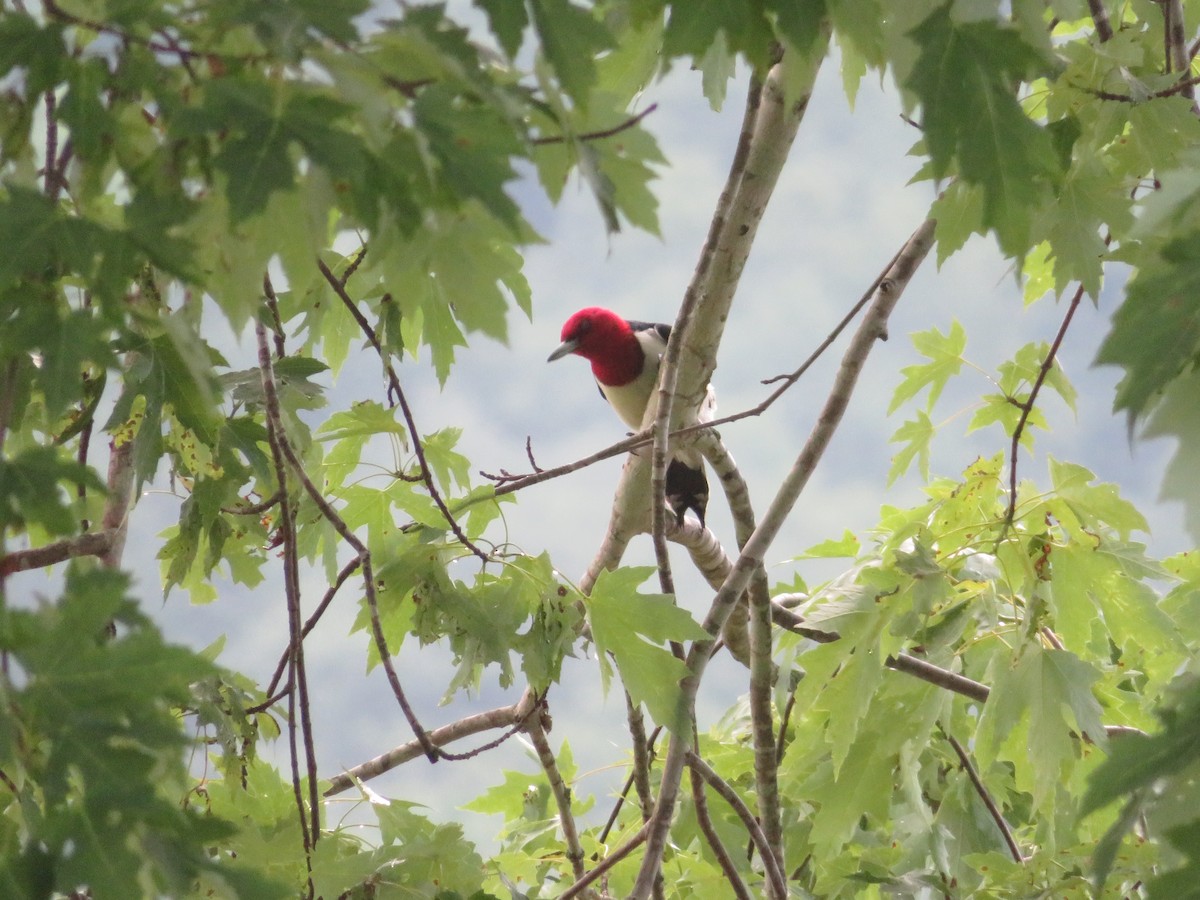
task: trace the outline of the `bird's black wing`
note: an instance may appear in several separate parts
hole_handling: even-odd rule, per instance
[[[656,332],[664,345],[668,342],[671,334],[672,326],[664,323],[653,323],[634,320],[628,320],[628,323],[633,332],[652,331]]]

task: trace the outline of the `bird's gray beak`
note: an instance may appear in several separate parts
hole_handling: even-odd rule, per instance
[[[548,356],[547,362],[552,362],[572,353],[579,348],[579,339],[572,339],[564,342]]]

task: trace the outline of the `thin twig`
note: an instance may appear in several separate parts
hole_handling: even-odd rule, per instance
[[[285,334],[278,307],[278,299],[268,272],[263,274],[263,290],[272,318],[275,349],[275,354],[278,359],[283,359],[286,355]]]
[[[629,776],[636,790],[643,822],[649,819],[653,802],[650,780],[650,769],[653,762],[653,744],[661,730],[661,726],[656,727],[651,738],[647,737],[644,718],[640,707],[626,691],[627,720],[631,736],[632,760],[632,770]],[[613,811],[614,819],[621,806],[618,802]]]
[[[1087,87],[1078,87],[1083,91],[1102,100],[1129,103],[1141,103],[1147,100],[1158,99],[1173,96],[1181,93],[1188,96],[1192,93],[1191,89],[1200,83],[1200,76],[1190,76],[1182,79],[1171,86],[1139,97]]]
[[[257,503],[253,503],[247,506],[241,507],[222,507],[221,512],[231,515],[260,515],[275,505],[281,499],[281,493],[277,491],[270,496]]]
[[[605,873],[647,840],[648,825],[643,825],[627,842],[616,850],[610,853],[597,865],[558,896],[560,900],[569,900],[578,896]]]
[[[647,739],[643,734],[641,742],[645,744],[646,770],[645,798],[642,797],[643,786],[636,783],[639,776],[637,760],[639,742],[635,733],[634,740],[634,769],[630,773],[597,839],[599,843],[604,843],[615,824],[630,790],[636,785],[643,811],[643,821],[648,819],[653,798],[650,793],[649,778],[649,766],[653,763],[655,743],[662,731],[662,726],[656,726]],[[627,702],[631,702],[631,698],[626,694]]]
[[[610,128],[583,133],[574,137],[568,136],[545,136],[531,139],[530,143],[534,145],[547,145],[565,143],[571,140],[582,141],[590,141],[602,139],[614,136],[637,125],[645,118],[657,110],[658,104],[653,102],[643,111]]]
[[[490,560],[489,555],[469,539],[453,515],[435,484],[433,472],[426,459],[422,439],[396,373],[375,331],[347,292],[344,285],[321,259],[317,259],[317,265],[321,272],[368,339],[384,365],[389,384],[389,397],[394,397],[401,409],[419,465],[422,478],[427,491],[458,541],[486,564]]]
[[[1001,832],[1013,858],[1018,863],[1024,863],[1024,858],[1013,834],[1001,811],[980,777],[963,747],[955,737],[947,732],[943,732],[959,759],[961,765],[998,828]]]
[[[85,28],[96,32],[115,36],[123,42],[137,44],[155,53],[175,55],[181,59],[216,59],[228,62],[252,63],[262,61],[267,58],[265,54],[253,55],[237,55],[221,53],[211,50],[195,50],[183,47],[176,40],[165,44],[151,38],[147,38],[108,24],[74,15],[64,10],[53,0],[44,0],[43,7],[48,17],[60,22]]]
[[[390,686],[401,709],[430,762],[436,762],[439,757],[439,751],[430,741],[427,733],[419,721],[407,697],[394,666],[380,619],[373,564],[370,552],[311,481],[289,443],[285,442],[282,447],[293,469],[305,490],[325,519],[332,525],[339,535],[356,553],[362,568],[362,577],[373,639]]]
[[[1010,451],[1010,471],[1009,500],[1005,516],[1001,539],[1013,523],[1017,500],[1018,462],[1019,444],[1029,417],[1032,412],[1041,389],[1054,365],[1057,353],[1065,338],[1067,331],[1084,295],[1084,285],[1080,283],[1069,304],[1060,326],[1034,381],[1028,399],[1020,405],[1022,411],[1012,436]]]
[[[301,640],[305,639],[314,628],[329,606],[343,584],[361,565],[361,560],[357,556],[345,564],[336,577],[334,582],[328,589],[314,611],[305,622],[301,630]],[[281,655],[274,673],[264,693],[269,697],[274,694],[290,656],[290,645]]]

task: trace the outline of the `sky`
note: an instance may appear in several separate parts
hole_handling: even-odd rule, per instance
[[[399,372],[421,431],[462,427],[461,447],[477,469],[524,471],[526,438],[544,468],[574,460],[622,438],[626,428],[604,405],[582,359],[545,363],[567,315],[584,306],[605,305],[630,318],[672,322],[696,261],[737,138],[746,73],[731,85],[725,109],[714,113],[701,94],[699,75],[682,65],[638,100],[637,110],[658,104],[643,125],[656,136],[669,162],[652,186],[660,201],[661,237],[628,229],[610,237],[587,189],[574,181],[558,206],[550,206],[529,178],[511,191],[546,242],[528,250],[525,271],[533,290],[533,319],[512,313],[508,346],[476,336],[441,390],[427,359],[406,363]],[[863,292],[927,213],[936,186],[909,183],[920,162],[907,154],[918,134],[902,120],[896,94],[867,77],[851,109],[835,61],[827,62],[734,301],[714,381],[722,415],[754,405],[770,392],[761,380],[796,368]],[[882,504],[911,505],[921,502],[920,479],[911,475],[888,488],[889,438],[905,418],[886,412],[901,367],[920,361],[908,335],[962,321],[968,333],[967,355],[978,365],[949,387],[934,420],[947,421],[933,447],[933,474],[955,477],[978,456],[1008,449],[1008,441],[997,427],[966,436],[972,398],[987,387],[985,376],[1028,340],[1052,340],[1066,305],[1047,298],[1025,310],[1015,275],[989,239],[977,238],[939,270],[932,254],[911,283],[890,323],[890,339],[871,355],[845,421],[767,558],[773,583],[799,573],[812,582],[834,575],[838,565],[789,562],[807,548],[848,528],[867,541]],[[1045,411],[1057,427],[1019,460],[1021,475],[1046,483],[1046,453],[1086,465],[1101,479],[1115,481],[1152,523],[1151,554],[1161,556],[1187,548],[1180,508],[1155,502],[1170,443],[1129,444],[1124,421],[1110,414],[1116,371],[1090,366],[1118,297],[1120,274],[1108,283],[1097,307],[1085,302],[1060,357],[1080,393],[1076,416],[1048,396]],[[226,635],[225,664],[265,681],[283,649],[286,615],[278,572],[254,591],[225,583],[215,604],[192,607],[180,591],[160,601],[155,535],[178,515],[178,498],[152,492],[142,498],[133,516],[125,563],[137,573],[139,593],[171,639],[199,647]],[[412,739],[380,671],[364,676],[367,636],[347,634],[357,608],[347,590],[306,645],[322,773],[329,776]],[[615,459],[526,491],[505,512],[506,539],[532,555],[547,551],[565,578],[580,577],[601,541],[622,461]],[[575,794],[597,794],[597,818],[605,817],[628,742],[620,693],[602,697],[595,658],[568,660],[562,684],[551,691],[552,746],[568,740],[585,777]],[[756,510],[764,510],[812,427],[845,344],[844,339],[765,415],[723,427],[722,436],[750,484]],[[429,764],[419,759],[371,783],[377,793],[423,801],[435,817],[462,819],[470,837],[488,845],[501,821],[456,809],[511,769],[534,772],[526,747],[516,740],[474,762]],[[502,691],[490,672],[480,696],[438,706],[453,669],[444,652],[408,642],[398,657],[399,673],[428,728],[517,699],[521,685]],[[724,658],[711,667],[700,696],[701,727],[711,724],[744,690],[744,672]],[[334,397],[383,400],[377,365],[351,361],[333,386]],[[678,602],[700,617],[713,596],[677,550]],[[708,521],[727,548],[733,544],[730,519],[714,495]],[[321,572],[306,572],[303,584],[308,611],[326,589]],[[648,540],[638,540],[624,561],[646,565],[654,559]],[[334,805],[332,819],[362,820],[351,799]]]

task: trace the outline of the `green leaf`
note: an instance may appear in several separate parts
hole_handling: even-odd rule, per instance
[[[530,21],[524,3],[515,3],[508,0],[475,0],[475,5],[484,9],[489,21],[489,27],[504,51],[510,59],[516,57],[521,47],[524,31]]]
[[[915,459],[918,463],[918,470],[923,478],[928,478],[930,450],[932,439],[937,431],[926,411],[918,410],[916,419],[906,421],[889,439],[889,443],[902,443],[907,444],[893,456],[888,475],[888,484],[891,485],[909,469]]]
[[[423,90],[413,108],[418,129],[428,140],[428,147],[441,169],[441,179],[446,188],[463,198],[477,199],[497,219],[507,225],[513,235],[519,233],[521,218],[517,206],[504,190],[506,184],[517,179],[509,159],[521,153],[521,145],[509,121],[493,108],[477,104],[467,106],[456,93],[446,88],[435,86]]]
[[[807,549],[795,559],[838,558],[855,558],[861,550],[860,540],[847,528],[840,539],[830,539],[819,543]]]
[[[984,192],[980,186],[961,180],[954,180],[931,205],[930,216],[936,219],[937,259],[939,268],[954,254],[962,248],[973,234],[984,233],[986,229],[983,218]]]
[[[1073,513],[1090,529],[1097,529],[1103,526],[1116,531],[1124,541],[1134,531],[1149,532],[1149,526],[1144,516],[1128,501],[1121,497],[1117,486],[1109,483],[1093,484],[1095,476],[1091,471],[1080,465],[1062,462],[1050,457],[1049,466],[1053,486],[1057,495],[1069,505]]]
[[[702,73],[702,90],[712,110],[719,111],[723,105],[729,81],[734,77],[737,58],[728,50],[724,31],[717,31],[713,41],[698,63]]]
[[[567,0],[530,0],[529,6],[534,27],[541,42],[542,51],[554,70],[559,82],[578,107],[586,110],[589,103],[589,95],[596,78],[595,59],[601,52],[614,46],[613,36],[592,12]]]
[[[810,841],[814,853],[824,858],[834,857],[851,839],[858,825],[864,818],[884,820],[891,800],[896,756],[894,752],[881,752],[880,743],[887,744],[887,740],[876,728],[859,735],[852,745],[840,771],[835,772],[831,763],[823,764],[803,786],[803,795],[819,806],[812,822]]]
[[[1027,401],[1027,397],[1011,397],[1006,394],[986,394],[980,398],[982,405],[977,409],[967,427],[968,434],[993,424],[1000,424],[1005,435],[1012,436],[1023,415],[1022,405]],[[1024,429],[1021,436],[1021,444],[1030,449],[1033,445],[1033,432],[1035,428],[1045,430],[1050,427],[1044,413],[1039,407],[1035,406],[1026,416]]]
[[[1089,777],[1088,788],[1081,807],[1081,815],[1088,815],[1118,798],[1151,785],[1156,781],[1179,773],[1200,759],[1200,701],[1200,693],[1193,684],[1184,695],[1178,708],[1169,711],[1162,730],[1152,735],[1129,734],[1111,742],[1109,756]]]
[[[1178,439],[1174,454],[1167,466],[1162,481],[1162,498],[1182,501],[1186,526],[1194,541],[1200,546],[1200,406],[1196,402],[1200,386],[1200,373],[1192,371],[1172,382],[1151,415],[1143,435],[1147,439],[1169,435]]]
[[[1025,114],[1013,91],[1013,83],[1047,71],[1048,65],[1036,48],[1024,43],[1019,32],[990,20],[955,22],[951,4],[945,4],[926,18],[910,35],[922,50],[905,86],[916,94],[922,105],[924,138],[936,178],[945,177],[955,164],[961,177],[983,189],[983,225],[996,231],[1002,250],[1017,257],[1029,248],[1033,214],[1048,198],[1048,187],[1062,175],[1059,160],[1048,134]]]
[[[68,59],[64,42],[62,25],[54,21],[42,26],[31,15],[10,11],[0,21],[0,76],[6,76],[16,68],[20,67],[26,71],[26,90],[29,96],[36,96],[54,87],[61,77]]]
[[[1104,365],[1117,365],[1126,370],[1117,388],[1114,411],[1127,410],[1131,428],[1135,419],[1144,415],[1157,398],[1194,358],[1200,345],[1200,230],[1170,241],[1156,256],[1145,261],[1127,288],[1127,298],[1114,315],[1112,328],[1101,347],[1095,362]]]
[[[689,673],[686,666],[664,645],[671,640],[679,642],[712,639],[685,610],[677,607],[670,596],[639,594],[636,588],[655,572],[652,567],[628,567],[601,574],[586,604],[594,641],[601,659],[611,653],[620,672],[623,687],[637,703],[644,703],[655,721],[679,735],[690,734],[690,725],[679,682]],[[602,673],[608,664],[602,661]]]
[[[734,53],[744,53],[753,67],[766,67],[773,34],[759,4],[718,0],[696,0],[688,3],[676,3],[671,5],[663,40],[663,52],[670,57],[688,55],[697,60],[703,59],[722,33],[729,50]]]
[[[1103,745],[1106,739],[1101,717],[1101,709],[1092,692],[1092,685],[1100,677],[1095,667],[1068,651],[1043,648],[1035,644],[1026,644],[1011,665],[999,664],[980,726],[981,747],[995,748],[1003,743],[1019,722],[1028,717],[1027,746],[1032,772],[1032,791],[1035,805],[1053,804],[1055,790],[1075,759],[1071,732],[1084,734],[1092,741]]]
[[[0,524],[23,532],[34,525],[53,535],[75,534],[79,527],[78,517],[67,502],[60,484],[64,482],[98,492],[105,491],[103,483],[92,469],[62,455],[53,447],[31,447],[8,458],[0,458]]]
[[[1098,299],[1102,280],[1102,266],[1109,252],[1101,234],[1103,228],[1114,234],[1125,233],[1133,223],[1132,202],[1124,185],[1114,181],[1111,174],[1098,159],[1089,158],[1081,161],[1067,172],[1056,201],[1045,208],[1035,228],[1044,233],[1051,246],[1054,260],[1055,290],[1061,294],[1070,282],[1080,282],[1091,297]]]
[[[893,394],[888,413],[893,412],[906,401],[914,397],[927,386],[930,390],[925,409],[932,409],[949,379],[958,373],[964,362],[963,354],[966,342],[966,333],[959,321],[953,321],[948,334],[944,335],[936,328],[913,334],[912,341],[915,349],[931,361],[925,363],[908,366],[901,370],[903,378]]]

